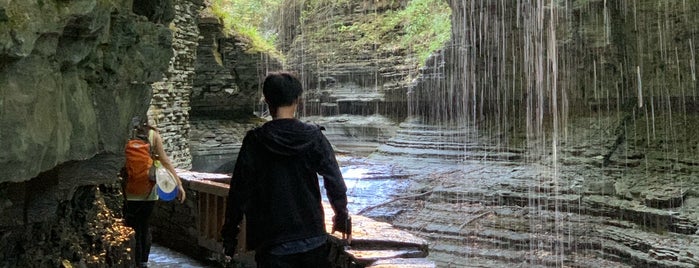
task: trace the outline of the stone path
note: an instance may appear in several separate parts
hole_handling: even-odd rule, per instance
[[[183,254],[153,243],[151,250],[149,258],[149,268],[195,268],[203,267],[208,268],[217,266],[210,266],[198,261],[191,258]]]

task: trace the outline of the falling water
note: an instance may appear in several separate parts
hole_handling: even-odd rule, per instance
[[[431,257],[441,267],[501,267],[515,264],[524,267],[694,267],[699,265],[699,245],[692,239],[698,227],[699,183],[696,179],[699,138],[694,127],[697,123],[697,75],[694,45],[699,21],[699,4],[693,1],[567,0],[446,0],[452,10],[452,39],[424,62],[415,63],[416,55],[388,50],[382,43],[365,43],[356,51],[338,49],[342,42],[364,40],[351,26],[383,15],[384,9],[370,7],[384,1],[339,1],[321,9],[323,22],[344,21],[319,43],[308,33],[298,36],[288,66],[301,73],[306,90],[302,119],[325,125],[327,135],[341,154],[358,154],[362,161],[385,161],[409,175],[415,185],[405,190],[432,194],[423,199],[392,203],[400,213],[392,216],[392,223],[431,240]],[[311,14],[300,17],[302,29],[312,32],[328,29],[313,23]],[[352,178],[351,186],[367,195],[362,178]],[[405,7],[398,5],[383,8],[396,10]],[[301,1],[308,6],[318,1]]]

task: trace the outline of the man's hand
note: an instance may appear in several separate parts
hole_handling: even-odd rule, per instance
[[[352,227],[351,218],[349,215],[335,215],[333,218],[333,225],[332,232],[338,231],[342,233],[343,233],[343,238],[347,239],[349,243],[350,240],[351,242]]]

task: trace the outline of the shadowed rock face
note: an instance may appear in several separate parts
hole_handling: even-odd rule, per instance
[[[3,235],[0,239],[0,266],[59,266],[61,260],[104,266],[130,266],[126,250],[129,234],[111,230],[123,225],[111,214],[120,210],[120,189],[115,175],[123,163],[122,150],[128,134],[130,119],[135,115],[145,116],[151,97],[151,83],[160,80],[172,57],[171,32],[167,27],[173,11],[172,1],[133,1],[15,1],[0,3],[0,126],[0,229]]]
[[[201,38],[198,46],[193,89],[191,93],[191,108],[190,115],[195,118],[206,119],[242,119],[252,118],[261,104],[261,85],[267,72],[280,71],[283,67],[279,60],[265,53],[251,51],[251,42],[233,32],[227,32],[218,18],[203,15],[198,24]]]
[[[201,12],[197,26],[200,33],[196,52],[197,56],[193,68],[195,73],[190,94],[191,106],[189,123],[191,130],[189,137],[192,164],[191,169],[195,171],[228,173],[232,172],[233,165],[243,137],[246,131],[263,123],[262,119],[257,121],[255,112],[260,111],[262,82],[268,72],[282,70],[282,63],[273,56],[260,52],[250,51],[251,42],[233,32],[224,29],[222,22],[205,11]]]
[[[0,182],[27,180],[65,161],[88,159],[100,153],[121,153],[131,116],[145,113],[151,95],[150,84],[160,78],[171,56],[171,32],[163,25],[153,23],[133,13],[131,7],[120,1],[52,1],[42,4],[22,1],[1,7],[7,19],[0,20],[0,59],[4,59],[0,68],[0,106],[2,110],[0,117],[0,147],[4,153],[0,157]]]

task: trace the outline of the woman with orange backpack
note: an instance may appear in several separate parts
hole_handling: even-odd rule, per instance
[[[125,148],[126,163],[123,174],[125,181],[124,193],[126,201],[124,205],[124,216],[126,225],[134,229],[136,241],[135,254],[136,267],[147,267],[151,244],[151,236],[149,226],[149,222],[155,203],[159,198],[168,201],[176,197],[180,202],[184,202],[186,195],[181,182],[163,148],[162,138],[156,129],[137,116],[132,119],[132,136]],[[177,184],[176,188],[172,191],[163,195],[162,191],[158,191],[155,180],[153,166],[161,165],[171,173]]]

